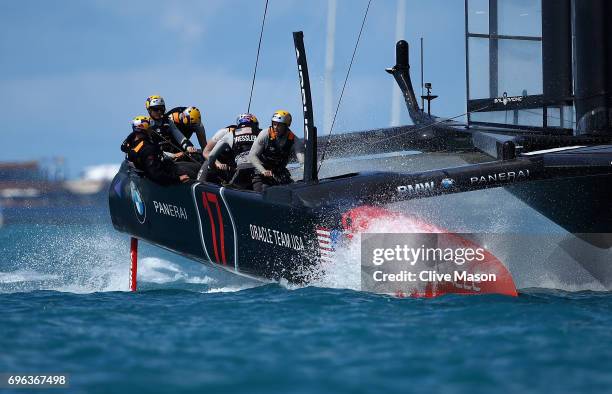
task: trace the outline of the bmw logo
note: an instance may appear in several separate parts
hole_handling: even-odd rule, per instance
[[[134,182],[130,182],[130,188],[132,201],[134,206],[134,210],[138,220],[142,225],[145,221],[146,217],[146,207],[139,190]]]
[[[455,182],[453,179],[449,178],[444,178],[441,182],[441,184],[442,188],[447,189],[449,189],[453,187]]]

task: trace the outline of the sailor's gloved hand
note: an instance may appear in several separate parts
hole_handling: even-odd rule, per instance
[[[189,181],[190,180],[189,176],[184,174],[179,176],[179,180],[183,183],[185,183]]]
[[[205,159],[204,158],[201,151],[198,149],[196,149],[195,152],[191,153],[187,153],[191,160],[197,162],[201,164],[203,163]]]
[[[265,170],[262,174],[263,176],[268,177],[273,177],[273,174],[271,170]]]
[[[215,164],[216,168],[223,171],[227,170],[228,166],[227,164],[221,163],[217,161]]]
[[[175,160],[175,161],[179,159],[183,156],[184,156],[184,153],[183,152],[179,152],[175,154],[174,153],[173,160]]]
[[[197,151],[197,149],[193,146],[188,146],[186,149],[187,152],[190,153],[196,153]]]

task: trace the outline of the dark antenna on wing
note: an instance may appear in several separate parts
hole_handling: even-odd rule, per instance
[[[431,101],[438,97],[437,95],[433,95],[431,94],[432,84],[428,82],[424,86],[427,91],[427,94],[421,96],[422,100],[427,100],[428,106],[428,110],[427,112],[430,117],[431,115]],[[423,109],[424,111],[424,106]]]

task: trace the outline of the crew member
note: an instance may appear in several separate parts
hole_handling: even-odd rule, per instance
[[[271,127],[261,132],[256,139],[250,151],[248,158],[250,162],[255,168],[255,174],[252,181],[254,191],[260,192],[264,190],[269,186],[292,183],[291,175],[286,167],[289,161],[291,152],[295,153],[299,162],[303,163],[304,159],[303,150],[303,144],[288,127],[290,127],[292,118],[289,112],[282,110],[273,113]]]
[[[207,143],[203,151],[203,155],[206,160],[208,160],[210,154],[215,146],[225,135],[229,133],[234,129],[238,127],[237,124],[233,124],[221,129],[219,129]],[[258,120],[254,115],[250,114],[243,114],[239,115],[236,123],[239,123],[239,119],[244,115],[248,115],[252,116],[253,127],[259,130],[259,124]],[[221,160],[223,158],[218,158],[217,160]]]
[[[145,106],[148,113],[151,121],[150,125],[152,129],[161,129],[164,123],[164,115],[166,110],[165,103],[164,99],[158,95],[152,95],[147,98],[145,102]]]
[[[201,113],[196,107],[177,107],[166,113],[166,109],[164,100],[161,96],[155,95],[148,97],[145,103],[146,108],[152,120],[152,127],[154,140],[160,143],[165,154],[175,160],[188,161],[193,161],[185,156],[185,151],[198,161],[202,161],[197,153],[197,150],[189,140],[194,131],[202,147],[206,144],[205,130],[201,122]]]
[[[175,126],[183,136],[183,140],[179,142],[183,149],[188,151],[193,145],[190,140],[191,136],[195,133],[199,144],[202,149],[207,145],[205,130],[201,120],[201,113],[199,109],[193,106],[189,107],[177,107],[170,110],[165,115],[171,122],[171,126]]]
[[[240,188],[250,189],[252,182],[251,178],[254,172],[254,168],[250,163],[248,159],[248,155],[251,148],[260,131],[257,118],[251,114],[246,113],[238,116],[235,127],[229,127],[228,131],[224,132],[223,137],[218,141],[208,157],[207,164],[207,168],[203,177],[205,181],[218,183],[223,181]],[[222,161],[217,158],[223,158]]]
[[[136,116],[132,122],[132,132],[122,143],[121,150],[126,153],[127,158],[152,181],[164,185],[174,184],[188,181],[196,178],[199,167],[197,163],[183,162],[177,163],[165,157],[159,145],[153,138],[151,124],[154,122],[147,116]]]

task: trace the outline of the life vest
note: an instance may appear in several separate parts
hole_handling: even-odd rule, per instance
[[[264,147],[261,157],[261,161],[267,169],[278,169],[285,168],[289,161],[289,157],[295,141],[295,136],[291,130],[287,130],[287,138],[286,143],[281,147],[279,143],[279,138],[271,127],[268,130],[268,140]]]
[[[238,156],[245,153],[245,152],[249,152],[259,133],[259,130],[254,130],[250,127],[234,128],[229,129],[233,136],[233,144],[232,148],[234,156]]]
[[[133,131],[123,142],[120,149],[126,154],[126,158],[133,163],[136,168],[143,171],[145,170],[144,161],[145,158],[142,153],[146,145],[151,145],[156,148],[153,152],[161,157],[161,152],[155,143],[152,142],[147,134],[141,131]],[[135,139],[141,137],[137,140]]]
[[[151,135],[152,141],[157,145],[159,145],[160,149],[166,152],[175,153],[181,151],[173,146],[179,146],[179,144],[172,135],[172,133],[169,128],[169,120],[166,116],[159,120],[153,120],[151,127],[153,131]]]
[[[154,132],[152,136],[153,141],[160,146],[161,150],[175,154],[183,151],[179,149],[182,141],[177,141],[170,129],[170,122],[175,123],[175,124],[183,136],[185,136],[188,140],[193,133],[194,132],[187,127],[180,127],[180,122],[174,120],[174,118],[178,119],[178,115],[188,107],[176,107],[165,113],[161,120],[154,120],[152,126]]]

